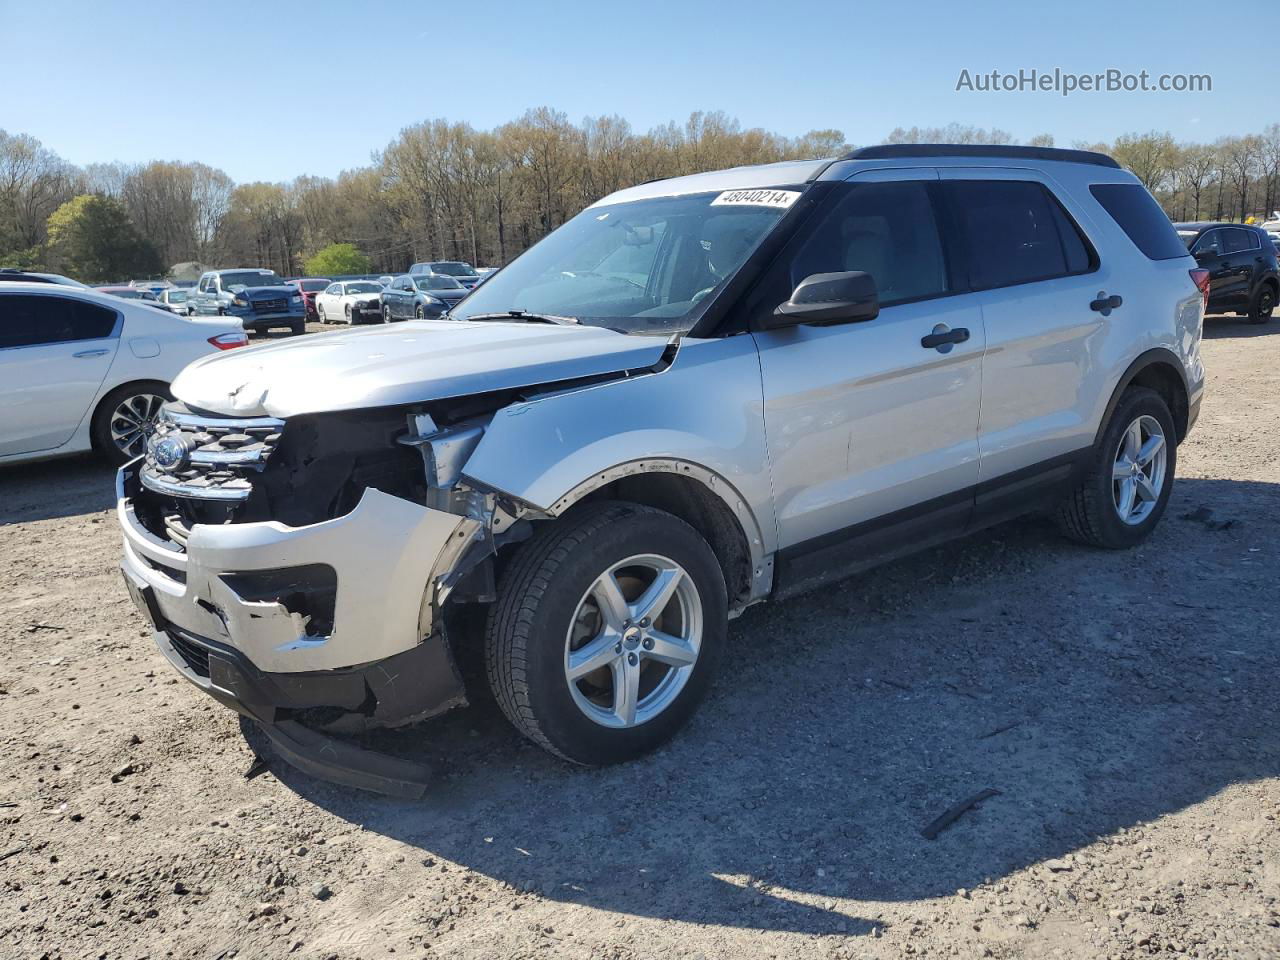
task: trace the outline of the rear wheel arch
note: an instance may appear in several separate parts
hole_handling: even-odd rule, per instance
[[[1190,395],[1180,359],[1168,348],[1154,348],[1139,355],[1129,366],[1119,380],[1109,400],[1096,432],[1095,443],[1102,437],[1123,394],[1131,386],[1142,386],[1153,390],[1163,398],[1173,417],[1177,442],[1181,442],[1188,431]]]

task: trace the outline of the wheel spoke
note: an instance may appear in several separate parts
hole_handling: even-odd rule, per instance
[[[1128,478],[1132,475],[1131,461],[1123,457],[1114,463],[1113,468],[1113,480],[1118,481],[1122,481]]]
[[[613,678],[614,700],[613,713],[624,726],[634,725],[639,695],[640,670],[638,665],[634,666],[630,665],[626,658],[620,657],[613,661],[611,666]]]
[[[1165,440],[1163,435],[1155,434],[1150,436],[1146,442],[1139,451],[1135,461],[1140,465],[1144,467],[1150,464],[1156,455],[1164,446]]]
[[[1134,478],[1134,483],[1138,499],[1147,502],[1155,502],[1158,498],[1158,493],[1148,477],[1140,474]]]
[[[1118,510],[1122,518],[1126,519],[1132,514],[1133,510],[1136,492],[1136,481],[1130,477],[1121,482],[1121,497],[1118,506]]]
[[[591,595],[595,599],[606,624],[616,632],[620,632],[630,615],[628,605],[616,578],[612,572],[608,572],[598,579],[592,588]]]
[[[652,623],[658,619],[667,606],[685,574],[679,567],[669,567],[658,571],[653,581],[641,596],[633,603],[633,617],[637,619],[647,619]]]
[[[653,641],[653,647],[646,650],[645,656],[673,667],[682,667],[694,663],[697,658],[697,654],[687,640],[657,631],[649,631],[648,638]]]
[[[615,649],[618,642],[617,637],[606,631],[577,650],[569,652],[567,671],[568,678],[575,681],[587,674],[609,665],[620,656]]]
[[[1126,433],[1124,445],[1124,452],[1126,457],[1131,460],[1135,460],[1142,446],[1141,433],[1141,422],[1135,420],[1129,427]]]

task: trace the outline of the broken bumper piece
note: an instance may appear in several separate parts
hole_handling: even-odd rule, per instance
[[[258,670],[238,652],[169,625],[155,632],[155,641],[162,654],[187,679],[226,706],[257,722],[284,760],[307,774],[335,783],[399,797],[419,798],[426,789],[431,775],[425,766],[360,748],[349,741],[311,729],[295,718],[310,710],[328,708],[344,713],[369,712],[372,721],[409,716],[430,716],[461,702],[461,683],[444,640],[436,634],[412,650],[371,666],[313,673],[270,674]],[[130,590],[146,612],[147,592],[134,584]]]

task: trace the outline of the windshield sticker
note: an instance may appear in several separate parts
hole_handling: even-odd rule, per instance
[[[712,201],[711,205],[753,205],[780,208],[789,208],[800,196],[800,192],[794,191],[767,189],[751,189],[747,190],[736,190],[723,192]]]

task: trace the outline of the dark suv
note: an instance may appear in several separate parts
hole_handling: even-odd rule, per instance
[[[1198,263],[1210,272],[1210,287],[1206,314],[1232,313],[1248,317],[1252,323],[1265,323],[1270,319],[1280,293],[1280,267],[1275,246],[1267,232],[1256,226],[1217,222],[1175,223],[1178,233]]]

